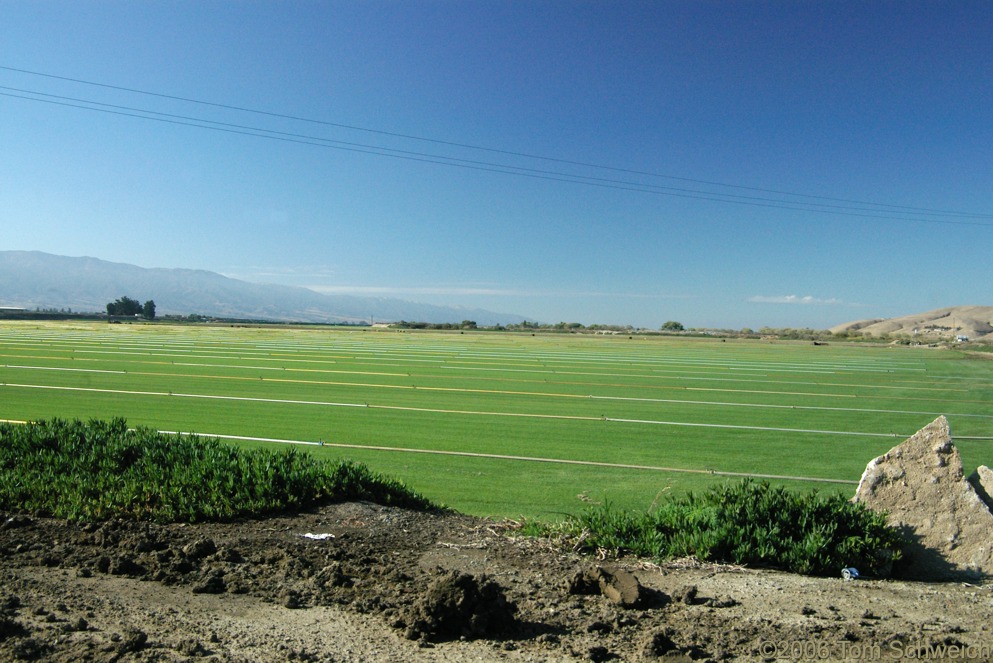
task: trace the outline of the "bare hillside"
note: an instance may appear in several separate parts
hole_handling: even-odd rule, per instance
[[[830,331],[837,333],[856,331],[869,335],[899,334],[916,335],[924,340],[949,340],[961,335],[973,340],[984,339],[993,341],[993,306],[957,306],[938,309],[928,312],[887,319],[871,319],[846,323],[833,327]]]

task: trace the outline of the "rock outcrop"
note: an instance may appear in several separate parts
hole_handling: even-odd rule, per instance
[[[907,579],[925,580],[980,579],[993,573],[993,513],[964,475],[961,457],[951,438],[947,420],[942,416],[888,452],[868,463],[853,499],[874,510],[887,512],[889,523],[902,530],[910,542],[894,573]]]

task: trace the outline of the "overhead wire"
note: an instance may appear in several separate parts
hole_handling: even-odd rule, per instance
[[[846,216],[914,222],[985,226],[993,225],[966,219],[991,219],[993,215],[899,205],[804,194],[673,176],[531,154],[378,130],[159,93],[37,72],[0,65],[0,69],[160,98],[273,117],[461,148],[623,173],[809,199],[793,200],[677,187],[484,161],[321,137],[170,113],[0,85],[0,96],[249,136],[441,165],[555,181],[707,201]]]
[[[144,90],[0,65],[0,69],[20,73],[120,91],[224,109],[358,131],[467,149],[486,151],[506,155],[647,176],[737,189],[846,203],[887,207],[918,212],[932,212],[940,215],[987,217],[993,216],[989,215],[875,202],[800,193],[671,175],[565,159],[446,140],[365,127],[226,104]]]
[[[91,110],[110,112],[136,118],[157,120],[201,128],[222,130],[252,136],[279,139],[305,144],[334,147],[384,156],[401,156],[433,163],[470,167],[511,174],[523,174],[568,182],[590,183],[628,190],[681,195],[702,194],[695,190],[647,184],[516,166],[389,148],[238,124],[107,103],[0,85],[0,89],[45,97],[46,99],[4,93],[0,95]],[[704,199],[747,204],[769,203],[779,208],[809,211],[809,207],[786,207],[782,201],[762,197],[715,193],[707,195]],[[821,203],[795,203],[838,210],[873,212],[878,210]],[[893,219],[892,216],[873,215],[877,218]]]

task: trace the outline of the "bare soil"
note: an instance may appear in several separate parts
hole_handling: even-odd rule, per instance
[[[327,506],[302,514],[225,524],[163,526],[125,521],[90,524],[0,514],[0,660],[89,661],[535,661],[842,660],[978,660],[993,657],[993,592],[989,586],[917,583],[864,579],[811,578],[770,571],[681,561],[659,566],[632,560],[596,560],[559,549],[548,542],[517,536],[513,525],[448,513],[421,513],[357,502]]]

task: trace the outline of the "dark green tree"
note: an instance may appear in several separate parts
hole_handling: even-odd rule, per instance
[[[684,327],[682,323],[675,321],[667,321],[662,325],[661,330],[664,331],[684,331]]]
[[[140,301],[124,296],[113,302],[107,304],[107,313],[111,316],[132,316],[142,314],[143,308]]]
[[[142,309],[142,313],[143,317],[149,320],[154,320],[156,313],[156,308],[155,304],[153,300],[149,300],[144,303]]]

